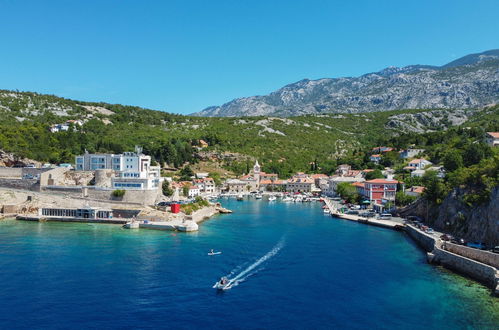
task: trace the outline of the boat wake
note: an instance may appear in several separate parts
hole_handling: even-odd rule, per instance
[[[283,237],[272,249],[263,256],[257,260],[235,276],[233,275],[242,267],[238,267],[233,271],[226,276],[228,280],[228,284],[223,287],[223,290],[227,290],[232,288],[238,285],[243,282],[248,278],[253,275],[259,272],[263,268],[257,269],[257,267],[277,254],[284,246],[285,241]]]

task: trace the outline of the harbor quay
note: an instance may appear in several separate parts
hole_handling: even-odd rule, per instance
[[[493,290],[494,295],[499,296],[499,254],[467,247],[445,241],[439,237],[442,233],[436,232],[428,233],[405,221],[395,220],[370,219],[355,215],[341,213],[335,202],[327,198],[323,198],[324,207],[332,217],[395,230],[403,231],[427,253],[427,259],[428,263],[442,266],[457,273],[471,278],[486,285]]]

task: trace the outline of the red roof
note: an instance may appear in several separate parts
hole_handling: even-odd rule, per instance
[[[364,183],[362,182],[354,182],[352,185],[356,187],[359,187],[364,188]]]
[[[262,185],[268,184],[272,184],[272,181],[270,180],[261,180],[260,183]]]
[[[327,178],[328,176],[324,174],[314,174],[310,176],[315,179],[322,178]]]
[[[494,138],[497,139],[499,139],[499,132],[487,132],[487,134],[488,134]]]
[[[370,157],[375,157],[379,158],[382,156],[379,154],[375,154]]]
[[[395,180],[379,179],[374,179],[372,180],[366,181],[366,183],[381,184],[396,184],[399,182]]]
[[[422,194],[425,189],[425,187],[419,186],[414,186],[410,188],[409,191]]]

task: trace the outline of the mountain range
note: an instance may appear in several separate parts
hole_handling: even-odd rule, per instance
[[[218,117],[263,116],[275,116],[284,117],[313,114],[336,113],[358,113],[404,109],[471,109],[499,103],[499,48],[480,53],[467,55],[442,66],[414,65],[403,67],[389,67],[378,72],[370,73],[357,77],[329,78],[314,80],[305,79],[289,85],[267,95],[238,98],[219,106],[212,106],[192,115],[197,116]]]

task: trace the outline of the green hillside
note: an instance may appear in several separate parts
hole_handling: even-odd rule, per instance
[[[207,118],[176,115],[137,107],[99,103],[82,102],[46,95],[24,92],[0,91],[0,149],[21,156],[54,163],[74,162],[74,156],[85,152],[120,152],[133,149],[134,145],[140,145],[159,162],[180,168],[185,162],[196,162],[196,142],[202,138],[211,145],[205,150],[221,152],[226,151],[257,157],[263,165],[263,170],[276,172],[284,177],[295,171],[302,170],[307,171],[312,167],[324,172],[331,171],[340,157],[349,155],[353,150],[362,150],[376,145],[393,136],[401,134],[417,121],[421,114],[429,110],[411,110],[358,114],[335,114],[286,118],[264,117],[226,118]],[[442,116],[430,122],[425,121],[420,124],[429,130],[441,130],[453,124],[447,117],[455,115],[451,110],[439,110]],[[78,119],[84,122],[82,127],[72,125],[68,132],[51,133],[49,129],[52,124],[62,123],[70,119]],[[460,116],[477,124],[491,116],[487,111],[469,111]],[[246,171],[246,162],[236,160],[220,160],[222,165],[238,173]],[[386,125],[402,114],[406,116],[397,120],[397,125]]]

